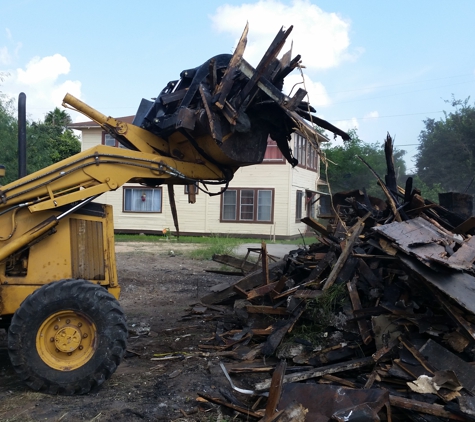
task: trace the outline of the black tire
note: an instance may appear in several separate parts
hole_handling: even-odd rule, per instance
[[[63,280],[45,285],[26,298],[14,315],[8,333],[8,346],[10,359],[16,371],[24,382],[34,390],[55,394],[84,394],[99,386],[113,374],[123,358],[126,349],[127,331],[125,316],[119,303],[105,288],[84,280]],[[61,333],[68,333],[76,330],[80,342],[91,333],[88,344],[74,343],[79,345],[73,352],[67,353],[67,350],[59,350],[56,345],[62,348],[63,343],[57,343],[56,337]],[[67,360],[87,352],[88,356],[73,362],[80,367],[69,370],[48,363],[48,354],[54,359],[54,351]],[[59,331],[56,336],[49,339],[51,345],[42,339],[46,322],[59,320],[62,328],[55,324],[54,329]],[[80,321],[90,322],[90,324],[77,323],[73,328],[71,322],[76,314]],[[69,315],[74,315],[71,319],[54,318],[57,315]],[[52,347],[55,351],[47,350]]]

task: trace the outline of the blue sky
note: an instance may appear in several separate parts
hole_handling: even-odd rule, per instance
[[[232,52],[247,20],[250,26],[246,58],[254,67],[280,27],[295,26],[290,38],[293,42],[293,53],[302,55],[306,85],[317,115],[344,129],[356,127],[360,138],[369,143],[382,141],[388,132],[394,137],[396,146],[408,151],[405,158],[409,169],[414,169],[413,158],[425,118],[442,118],[442,110],[452,110],[443,100],[470,98],[474,104],[475,72],[474,27],[475,2],[466,0],[445,1],[437,0],[400,1],[396,2],[340,0],[306,0],[227,1],[120,1],[1,0],[0,5],[0,72],[8,75],[0,84],[0,91],[16,98],[20,91],[27,93],[27,112],[31,119],[39,119],[56,106],[60,106],[62,97],[68,91],[105,114],[117,117],[134,114],[142,98],[156,97],[169,80],[177,79],[182,70],[195,67],[217,54]],[[286,90],[302,78],[295,71],[286,81]],[[72,115],[75,121],[84,121],[84,117]]]

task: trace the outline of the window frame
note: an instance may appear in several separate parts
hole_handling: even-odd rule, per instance
[[[297,189],[296,192],[296,196],[295,215],[295,221],[297,222],[301,222],[300,220],[303,218],[302,215],[304,209],[303,205],[304,191],[302,190]],[[300,196],[300,201],[299,199]]]
[[[111,135],[104,131],[102,131],[102,133],[101,144],[107,146],[115,147],[125,149],[129,149],[118,142],[117,139],[114,138]],[[114,145],[107,145],[106,142],[106,137],[107,135],[110,136],[114,139],[115,143]]]
[[[298,161],[297,167],[303,168],[311,171],[318,172],[319,168],[318,162],[319,158],[318,152],[308,140],[303,136],[295,132],[293,147],[292,151],[293,155]]]
[[[224,209],[224,198],[225,192],[222,193],[220,203],[220,223],[234,223],[265,224],[273,224],[274,222],[275,188],[266,188],[262,187],[256,188],[233,188],[235,187],[226,189],[226,192],[236,192],[236,202],[234,205],[234,219],[223,219]],[[259,208],[259,191],[271,191],[270,220],[258,220]],[[242,204],[242,191],[253,191],[253,201],[252,205],[253,209],[253,219],[241,219],[242,206],[248,206],[252,204]]]
[[[163,211],[163,191],[162,187],[148,187],[128,186],[122,186],[122,212],[128,214],[161,214]],[[126,194],[125,192],[127,189],[132,190],[140,190],[144,191],[147,190],[160,191],[160,210],[158,211],[152,210],[154,211],[143,211],[125,210],[125,202]]]

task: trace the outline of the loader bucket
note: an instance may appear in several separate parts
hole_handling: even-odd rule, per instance
[[[269,136],[276,142],[284,156],[294,167],[297,163],[289,147],[290,135],[296,130],[313,139],[316,146],[321,137],[314,129],[315,123],[349,140],[348,134],[309,113],[314,109],[302,100],[307,96],[305,90],[299,89],[292,98],[282,93],[284,78],[300,63],[300,56],[290,59],[290,51],[279,60],[277,57],[292,29],[280,31],[255,69],[242,58],[247,40],[247,25],[233,55],[223,54],[211,58],[198,67],[181,71],[179,79],[169,82],[161,91],[154,101],[143,99],[138,109],[133,124],[149,131],[166,140],[176,135],[176,131],[187,138],[200,154],[211,162],[234,167],[256,164],[262,162],[266,149]]]

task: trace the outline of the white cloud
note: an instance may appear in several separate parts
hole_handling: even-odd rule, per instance
[[[55,104],[62,104],[62,101],[67,92],[77,98],[81,97],[81,82],[77,81],[72,81],[68,80],[53,89],[51,93],[51,98]]]
[[[17,69],[17,77],[19,82],[29,85],[37,84],[46,81],[55,81],[59,75],[69,73],[70,69],[69,61],[63,56],[56,54],[55,55],[42,58],[34,57],[26,66],[26,70],[21,69]]]
[[[303,100],[309,102],[312,106],[316,108],[328,105],[329,101],[329,98],[325,88],[320,82],[313,82],[309,76],[304,74],[304,80],[302,80],[302,75],[296,71],[291,74],[285,78],[283,91],[288,95],[292,90],[291,95],[294,95],[297,91],[299,87],[307,91],[307,97]]]
[[[377,111],[372,111],[368,113],[364,116],[365,121],[366,120],[375,119],[379,117],[379,112]]]
[[[2,91],[10,97],[17,98],[20,92],[25,92],[27,99],[27,113],[28,117],[34,120],[43,119],[45,114],[57,107],[61,108],[62,100],[67,91],[79,98],[81,97],[81,85],[80,81],[65,80],[63,75],[67,75],[70,71],[70,64],[66,57],[59,54],[54,55],[41,58],[36,56],[26,65],[24,69],[20,68],[9,72],[10,76],[6,78],[2,86]]]
[[[293,41],[293,55],[301,54],[305,66],[310,70],[331,68],[337,66],[343,61],[352,58],[348,50],[350,44],[349,37],[350,23],[336,14],[326,12],[307,0],[293,0],[289,6],[277,0],[261,0],[253,4],[247,3],[237,6],[227,4],[219,7],[211,18],[216,29],[220,32],[227,32],[239,38],[247,21],[250,28],[248,38],[248,42],[244,56],[252,65],[256,66],[280,28],[294,26],[293,30],[288,39]],[[290,47],[286,46],[282,51],[284,52]]]
[[[7,36],[8,39],[12,39],[12,35],[10,29],[8,28],[5,29]]]
[[[332,122],[332,124],[336,125],[339,129],[341,129],[345,131],[348,131],[352,129],[358,129],[359,127],[358,119],[354,117],[353,118],[346,120],[341,120]]]

